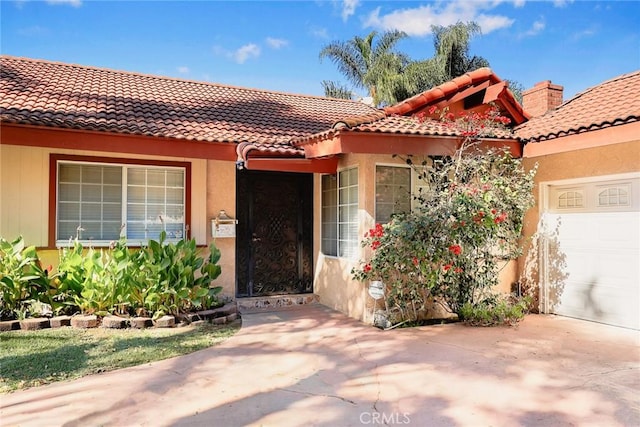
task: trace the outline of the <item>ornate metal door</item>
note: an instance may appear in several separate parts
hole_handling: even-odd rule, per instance
[[[237,296],[258,296],[312,292],[313,273],[312,268],[313,224],[313,176],[309,174],[277,173],[242,170],[237,172],[237,212],[238,220],[236,258]]]

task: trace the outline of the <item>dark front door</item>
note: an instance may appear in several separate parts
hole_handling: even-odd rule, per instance
[[[313,232],[313,176],[309,174],[279,173],[241,170],[237,172],[237,211],[238,221],[236,243],[237,296],[258,296],[312,292],[313,272],[312,262]]]

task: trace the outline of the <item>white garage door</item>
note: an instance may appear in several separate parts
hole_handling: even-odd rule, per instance
[[[543,269],[544,288],[547,312],[640,330],[640,178],[634,177],[629,179],[604,180],[568,185],[551,185],[547,187],[548,203],[544,218],[546,241]]]

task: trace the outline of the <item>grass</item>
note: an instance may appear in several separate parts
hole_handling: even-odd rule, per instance
[[[186,354],[218,344],[236,333],[241,325],[239,320],[226,325],[206,324],[166,329],[148,329],[140,330],[132,329],[116,330],[99,328],[91,329],[77,329],[68,327],[35,331],[13,331],[0,333],[0,393],[5,393],[55,382],[147,363]]]

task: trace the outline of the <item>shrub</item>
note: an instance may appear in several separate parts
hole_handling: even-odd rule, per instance
[[[182,240],[175,243],[165,243],[166,234],[162,233],[159,241],[151,240],[147,246],[137,250],[128,248],[125,239],[114,242],[109,249],[84,248],[76,239],[67,247],[60,249],[58,271],[49,278],[51,267],[47,270],[42,270],[34,247],[24,249],[22,237],[10,243],[0,238],[0,290],[2,297],[0,309],[4,318],[24,317],[31,312],[41,312],[46,308],[36,302],[47,303],[55,314],[79,312],[87,314],[149,315],[155,317],[222,305],[218,298],[222,287],[211,287],[211,283],[222,273],[219,265],[220,251],[211,243],[207,260],[200,255],[195,240]]]
[[[23,318],[27,316],[33,303],[37,301],[47,303],[51,302],[51,297],[48,274],[51,269],[46,270],[42,269],[34,246],[26,247],[22,235],[10,242],[0,237],[0,318],[5,319]]]
[[[473,305],[467,302],[461,307],[460,314],[461,320],[470,325],[475,326],[481,326],[514,325],[521,321],[528,312],[531,306],[532,297],[502,297],[494,297]]]
[[[401,313],[399,320],[415,320],[424,307],[426,298],[432,298],[463,319],[462,309],[466,306],[474,307],[493,295],[492,289],[498,282],[499,265],[502,261],[515,258],[521,253],[519,244],[525,211],[533,204],[533,178],[536,170],[525,172],[520,161],[506,151],[479,151],[476,146],[478,134],[472,131],[474,116],[470,120],[464,116],[462,125],[466,136],[465,142],[452,158],[424,159],[421,163],[409,156],[406,160],[429,186],[428,193],[414,194],[420,206],[411,213],[396,215],[387,225],[378,224],[365,234],[362,244],[369,249],[370,257],[351,272],[356,280],[382,280],[387,286],[387,304],[395,311]],[[494,122],[495,118],[489,114],[475,117],[488,133],[486,121]]]

